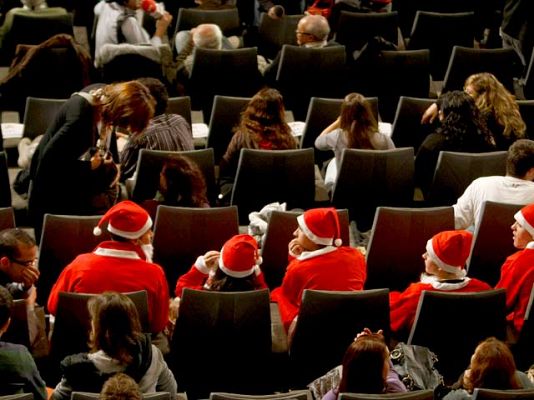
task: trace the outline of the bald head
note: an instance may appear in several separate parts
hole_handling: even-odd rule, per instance
[[[192,33],[192,37],[195,47],[205,48],[210,49],[222,49],[222,39],[223,35],[221,29],[215,24],[201,24],[194,28]]]
[[[302,18],[299,22],[297,28],[297,42],[299,45],[303,45],[307,43],[318,42],[322,42],[327,40],[330,32],[330,28],[328,22],[326,18],[320,15],[309,15]]]

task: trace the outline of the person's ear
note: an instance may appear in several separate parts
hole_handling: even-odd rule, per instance
[[[524,179],[530,181],[534,181],[534,167],[531,167],[526,173]]]

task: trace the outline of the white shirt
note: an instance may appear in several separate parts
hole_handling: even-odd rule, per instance
[[[482,206],[484,201],[491,201],[509,204],[513,204],[524,205],[534,203],[534,182],[521,179],[509,176],[492,176],[488,177],[482,177],[475,180],[470,184],[454,206],[455,224],[455,229],[465,229],[477,223],[481,216]]]

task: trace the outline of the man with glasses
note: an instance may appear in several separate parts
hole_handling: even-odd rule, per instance
[[[37,259],[37,248],[35,240],[29,234],[22,230],[16,229],[7,229],[0,232],[0,284],[8,289],[15,299],[26,298],[30,297],[35,299],[35,290],[34,285],[39,277],[39,272],[36,267]]]
[[[299,46],[309,48],[320,48],[340,45],[334,41],[328,41],[328,37],[330,33],[330,27],[327,19],[320,15],[307,15],[299,20],[296,32],[296,41]],[[268,82],[274,83],[280,62],[281,58],[281,52],[280,50],[274,60],[270,63],[265,71],[265,77]]]

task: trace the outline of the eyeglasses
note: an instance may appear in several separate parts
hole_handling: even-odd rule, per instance
[[[26,261],[22,260],[18,260],[14,258],[9,258],[11,262],[21,265],[27,268],[33,267],[37,265],[38,260],[36,257],[35,259]]]
[[[313,34],[305,32],[302,32],[297,30],[297,31],[294,32],[298,35],[306,35],[313,36]]]

